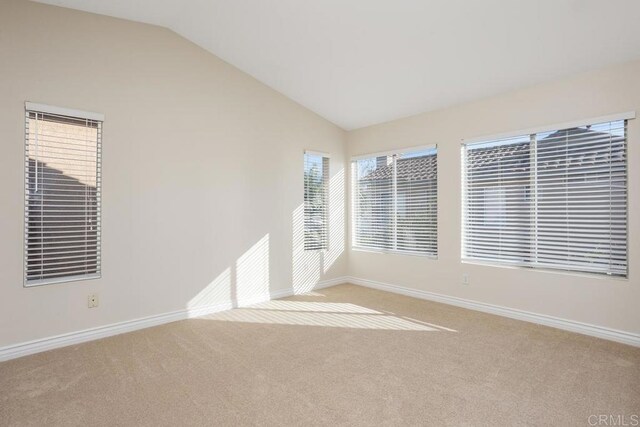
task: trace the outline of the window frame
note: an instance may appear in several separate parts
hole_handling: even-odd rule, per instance
[[[438,144],[424,145],[386,151],[357,155],[351,157],[349,170],[351,175],[350,191],[351,199],[350,207],[351,211],[350,218],[351,231],[350,236],[351,241],[350,248],[353,251],[418,257],[433,260],[438,260],[439,254],[439,230],[438,225],[439,221],[438,178],[439,173],[437,168],[438,156]],[[357,245],[357,214],[358,210],[356,206],[357,202],[357,176],[354,172],[354,165],[358,160],[371,159],[382,157],[399,156],[429,150],[434,150],[436,162],[436,178],[435,187],[436,191],[435,240],[435,253],[428,253],[424,252],[398,249],[379,248]],[[393,200],[392,201],[394,222],[397,224],[393,226],[394,230],[397,226],[398,205],[397,182],[394,181],[392,185]],[[398,237],[396,233],[393,234],[397,244]]]
[[[310,150],[304,150],[303,157],[303,228],[303,248],[304,252],[323,252],[329,250],[330,242],[330,191],[331,169],[331,157],[329,153]],[[307,227],[307,205],[306,194],[307,188],[305,178],[307,160],[307,156],[320,157],[320,161],[322,165],[323,193],[323,208],[324,212],[323,219],[324,239],[323,244],[319,247],[310,247],[310,243],[307,239],[308,234]]]
[[[629,252],[629,179],[629,159],[628,152],[629,142],[628,121],[636,118],[635,110],[620,113],[586,119],[577,120],[561,123],[530,128],[524,130],[514,131],[491,135],[463,139],[461,143],[461,212],[460,245],[461,263],[493,267],[524,269],[534,271],[588,277],[602,279],[628,281],[630,273]],[[525,262],[513,262],[494,260],[487,260],[465,256],[465,239],[467,212],[466,147],[474,144],[496,142],[518,137],[534,136],[539,134],[589,126],[618,121],[626,121],[625,128],[625,150],[627,154],[625,158],[626,185],[626,209],[625,214],[626,224],[626,272],[625,276],[593,271],[582,271],[577,269],[544,267]],[[532,245],[537,245],[538,241],[532,241]]]
[[[31,288],[62,283],[93,280],[102,278],[102,253],[101,249],[102,237],[102,214],[101,210],[102,190],[102,138],[104,119],[104,114],[26,101],[24,105],[25,123],[23,139],[24,149],[23,159],[25,163],[24,176],[24,194],[23,237],[23,288]],[[65,118],[74,121],[96,122],[96,169],[95,173],[96,185],[95,190],[96,196],[96,272],[82,275],[77,274],[55,277],[34,279],[28,279],[28,238],[30,227],[29,204],[30,200],[29,175],[29,142],[30,134],[28,122],[31,114],[60,117],[62,123]]]

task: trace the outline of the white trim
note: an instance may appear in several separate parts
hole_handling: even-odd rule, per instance
[[[69,333],[43,338],[21,343],[0,347],[0,362],[58,348],[90,341],[177,321],[196,317],[231,309],[235,307],[241,307],[275,299],[287,297],[297,293],[291,288],[254,296],[241,300],[234,304],[230,301],[206,306],[185,309],[172,312],[159,314]],[[338,278],[321,281],[305,292],[337,285],[348,282],[346,277],[338,277]]]
[[[569,276],[575,276],[598,280],[609,280],[625,282],[629,282],[628,276],[619,276],[611,275],[595,272],[580,271],[557,268],[552,268],[538,267],[534,265],[523,263],[492,261],[478,259],[461,257],[461,263],[464,264],[493,268],[500,268],[524,270],[534,272],[557,274]]]
[[[437,144],[430,145],[426,145],[410,147],[402,149],[399,149],[381,152],[372,153],[353,156],[351,157],[351,161],[366,159],[374,157],[390,156],[392,155],[403,154],[432,149],[437,149]]]
[[[352,251],[378,254],[389,255],[403,255],[415,257],[425,258],[431,260],[438,260],[438,255],[434,254],[412,251],[408,251],[389,249],[380,249],[364,247],[355,246],[351,246]]]
[[[329,158],[331,157],[329,153],[322,152],[318,151],[308,150],[304,150],[304,154],[307,155],[312,155],[322,157]]]
[[[348,282],[352,284],[422,299],[451,305],[533,323],[613,341],[633,346],[640,347],[640,334],[633,333],[556,317],[486,303],[420,290],[354,277],[348,277]]]
[[[578,120],[562,123],[531,128],[527,129],[496,134],[469,138],[463,138],[462,143],[464,145],[485,142],[489,142],[508,138],[558,130],[609,122],[623,120],[635,119],[636,115],[635,111],[629,111],[627,112],[603,116],[587,119]]]
[[[34,111],[51,114],[70,117],[80,118],[104,122],[104,114],[94,112],[90,112],[61,107],[29,102],[25,102],[25,103],[25,109],[29,111]]]
[[[94,274],[89,274],[81,276],[74,276],[64,277],[49,279],[44,279],[27,281],[25,277],[24,284],[24,288],[32,288],[54,284],[71,282],[80,281],[86,281],[90,280],[101,279],[101,273],[96,273]]]
[[[347,283],[417,298],[451,305],[552,327],[640,347],[640,334],[632,333],[540,314],[435,293],[359,278],[346,276],[319,282],[306,292]],[[230,301],[223,303],[175,311],[59,335],[6,346],[0,348],[0,362],[58,348],[90,341],[172,322],[202,316],[230,309],[235,306]],[[273,299],[288,297],[297,293],[292,289],[284,289],[242,300],[236,306],[241,307]]]

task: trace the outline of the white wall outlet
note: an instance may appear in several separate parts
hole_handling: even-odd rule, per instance
[[[99,306],[99,299],[97,294],[92,294],[88,296],[88,308],[94,308]]]
[[[464,285],[469,285],[470,283],[469,277],[468,273],[463,273],[462,275],[462,279],[461,283]]]

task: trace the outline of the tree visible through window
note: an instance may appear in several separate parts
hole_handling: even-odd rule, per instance
[[[325,155],[311,152],[305,152],[304,159],[304,246],[305,250],[320,250],[327,249],[328,243],[328,222],[329,180],[329,157]]]

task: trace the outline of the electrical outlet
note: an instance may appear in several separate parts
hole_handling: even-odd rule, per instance
[[[462,284],[465,285],[469,285],[470,281],[469,280],[469,275],[467,273],[463,273],[462,276]]]
[[[88,308],[94,308],[99,306],[99,299],[97,294],[92,294],[88,296]]]

